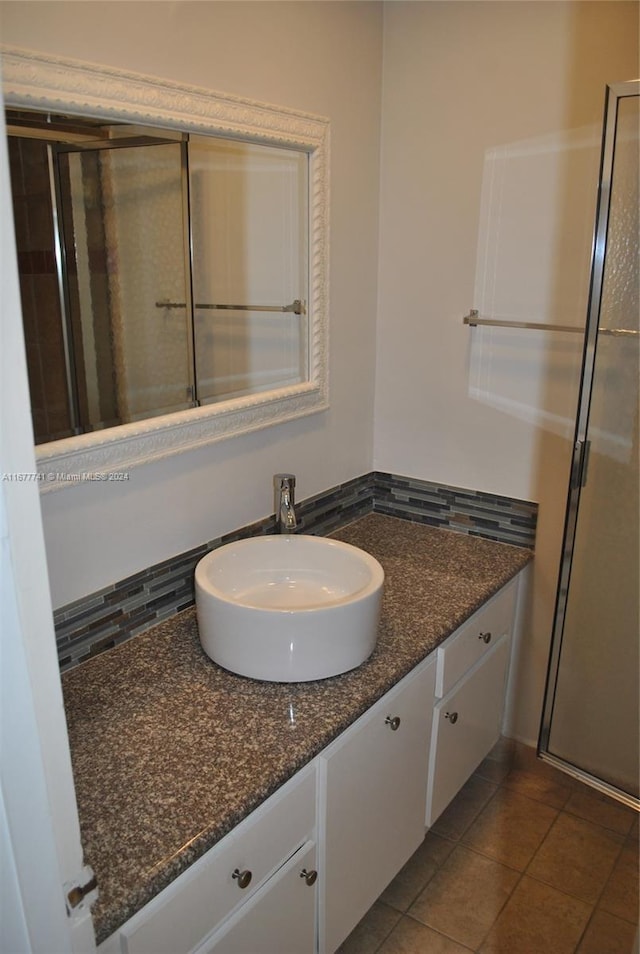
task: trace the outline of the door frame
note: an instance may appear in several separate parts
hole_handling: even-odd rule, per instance
[[[67,954],[91,954],[96,948],[88,898],[73,908],[66,901],[70,887],[86,877],[56,647],[37,476],[22,322],[4,114],[0,108],[0,246],[2,250],[2,268],[0,272],[0,301],[2,308],[0,364],[0,530],[2,564],[0,614],[0,700],[2,711],[0,726],[0,842],[2,846],[2,915],[0,919],[0,947],[4,950]]]

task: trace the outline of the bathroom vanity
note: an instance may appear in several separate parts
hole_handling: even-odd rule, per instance
[[[332,954],[422,841],[425,833],[494,744],[500,732],[520,570],[533,556],[529,551],[371,513],[334,534],[372,553],[385,568],[385,591],[377,646],[370,658],[356,670],[323,681],[287,684],[263,683],[226,673],[203,655],[192,608],[65,675],[63,683],[85,856],[98,879],[99,899],[92,912],[101,954],[233,954]]]

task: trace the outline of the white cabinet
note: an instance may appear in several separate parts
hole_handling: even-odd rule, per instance
[[[316,859],[316,845],[311,841],[296,852],[238,912],[222,928],[197,950],[196,954],[274,954],[315,954],[317,880]]]
[[[515,580],[500,592],[438,648],[437,656],[436,696],[442,696],[435,705],[431,745],[426,816],[426,824],[430,828],[500,737],[504,706],[505,688],[515,607],[517,584]]]
[[[319,758],[319,793],[321,854],[319,867],[321,882],[320,951],[332,954],[422,841],[425,829],[424,814],[435,678],[435,659],[431,658],[419,666],[337,739]]]
[[[98,950],[103,954],[187,954],[199,947],[232,914],[245,906],[302,847],[315,840],[316,804],[316,765],[312,763],[295,776],[132,918]],[[288,916],[298,915],[288,909],[281,916],[284,931],[288,928]],[[314,951],[312,947],[301,950],[300,954]],[[313,910],[310,923],[314,922]]]

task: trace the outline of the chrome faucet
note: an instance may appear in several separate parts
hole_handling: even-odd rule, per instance
[[[296,529],[297,523],[294,506],[295,502],[295,483],[296,479],[294,474],[274,474],[275,529],[277,533],[288,533]]]

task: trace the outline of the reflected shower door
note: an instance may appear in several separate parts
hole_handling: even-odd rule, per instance
[[[549,674],[540,742],[540,755],[602,790],[637,808],[639,792],[639,604],[639,465],[638,420],[640,367],[639,358],[638,231],[638,177],[639,83],[613,85],[608,94],[599,203],[592,272],[590,305],[576,436],[576,450],[568,508]]]
[[[189,309],[158,308],[156,301],[186,301],[188,277],[183,224],[185,208],[182,143],[130,145],[107,142],[104,146],[79,150],[69,147],[57,150],[60,178],[60,204],[66,264],[68,308],[78,393],[80,433],[193,407],[193,383],[191,315]]]

